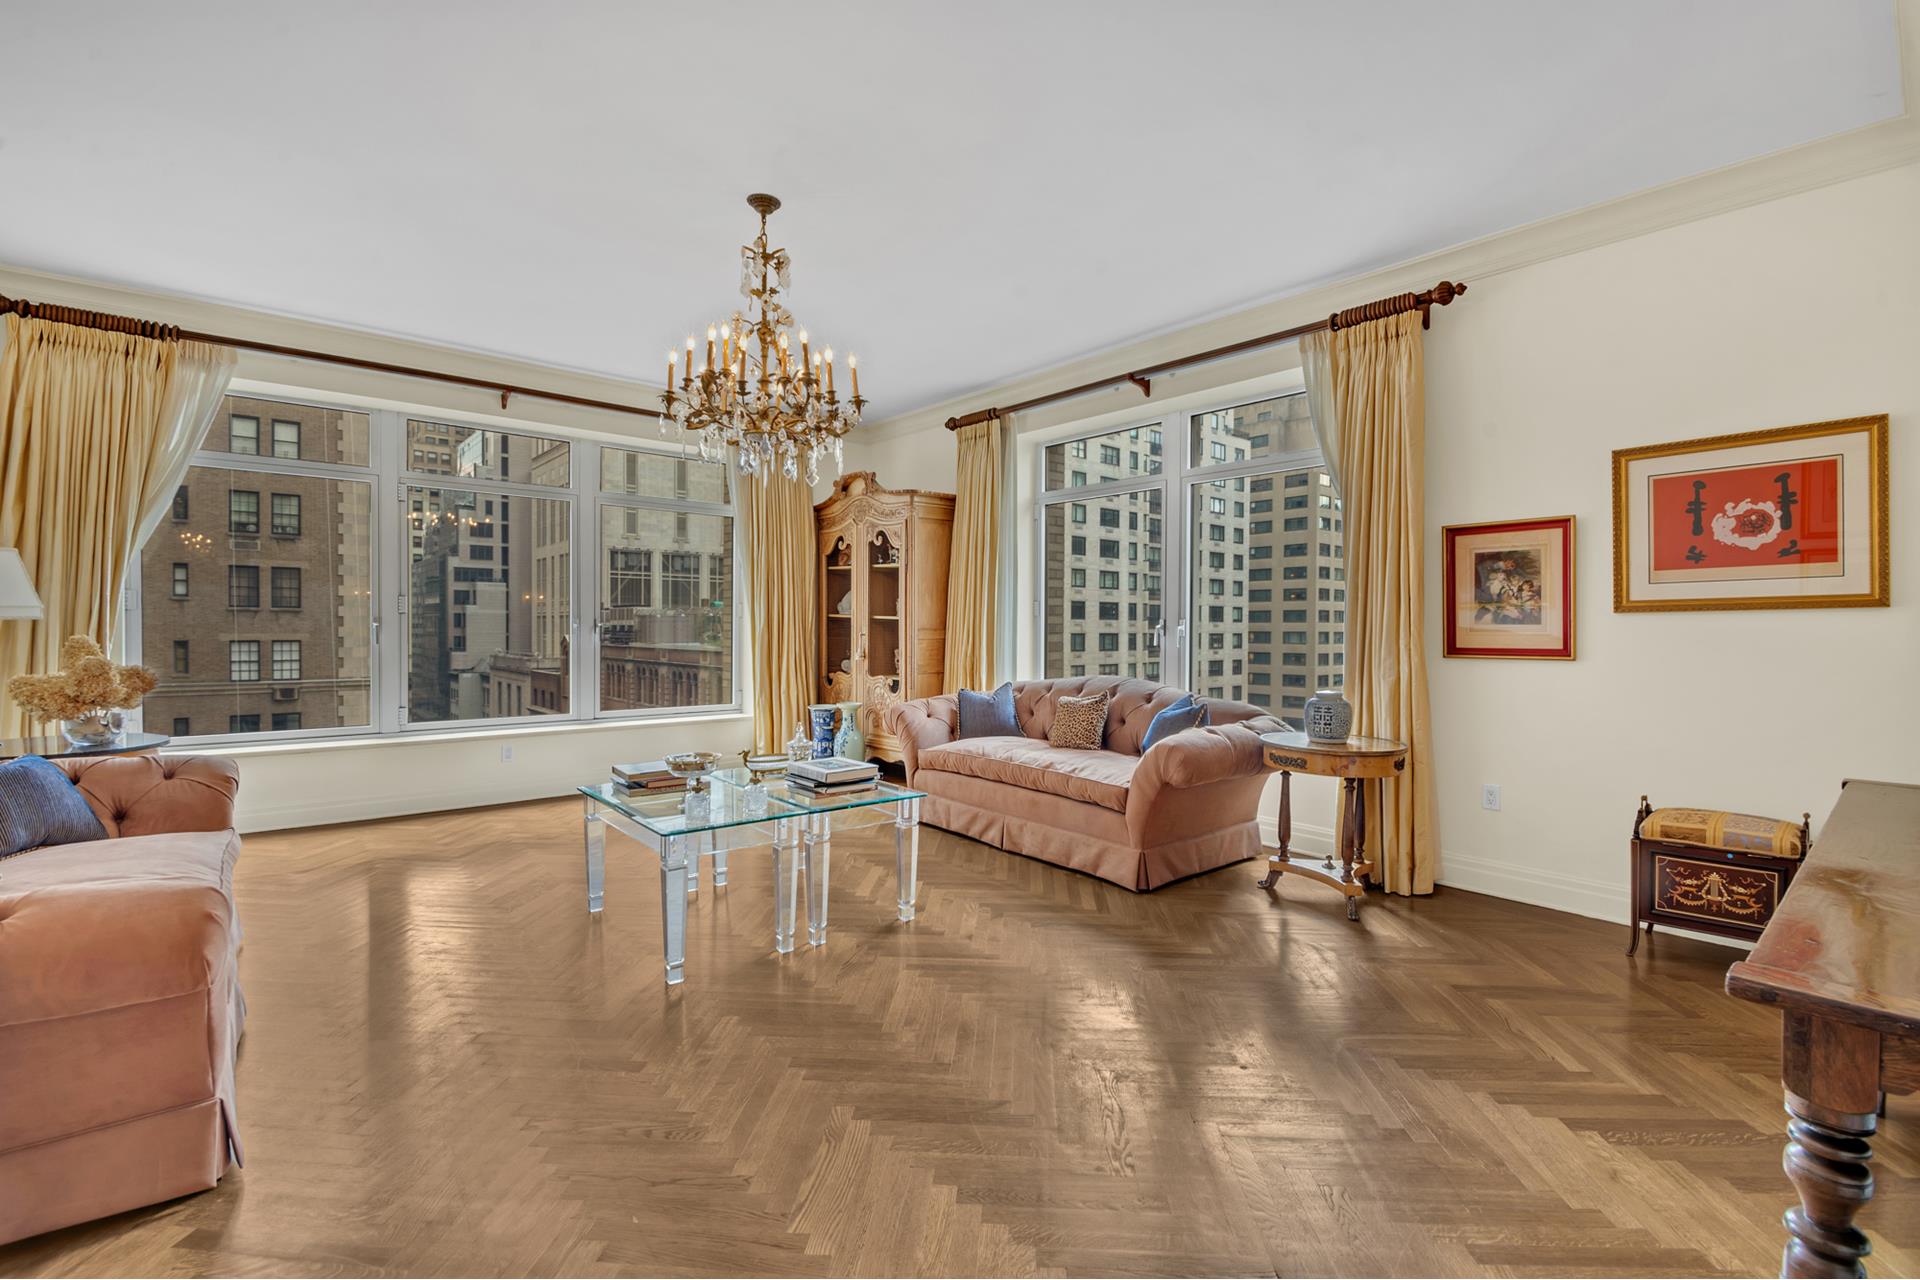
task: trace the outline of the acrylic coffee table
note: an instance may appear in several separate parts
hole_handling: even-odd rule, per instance
[[[727,885],[729,850],[769,845],[773,854],[775,894],[775,951],[785,955],[796,948],[797,906],[804,891],[810,946],[826,942],[831,839],[834,827],[892,825],[895,837],[899,920],[913,920],[917,880],[919,803],[924,794],[882,780],[874,791],[819,797],[774,778],[756,787],[744,768],[710,774],[704,799],[692,792],[647,793],[608,782],[581,786],[589,912],[601,912],[604,904],[605,831],[610,827],[654,852],[661,870],[666,984],[683,982],[688,901],[698,893],[700,858],[711,861],[713,888]]]

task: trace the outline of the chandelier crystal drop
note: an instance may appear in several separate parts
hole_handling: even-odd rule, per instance
[[[740,294],[748,301],[725,322],[707,327],[703,356],[694,336],[687,337],[684,352],[668,352],[662,426],[696,434],[702,459],[724,460],[731,446],[742,473],[768,482],[776,472],[787,480],[818,481],[822,457],[831,455],[837,474],[841,466],[844,437],[859,421],[865,402],[860,395],[856,357],[848,355],[845,362],[851,394],[843,401],[836,392],[833,349],[814,354],[806,330],[797,330],[782,295],[790,288],[790,259],[785,249],[769,248],[767,219],[781,204],[773,195],[753,194],[746,200],[760,217],[760,235],[741,250]]]

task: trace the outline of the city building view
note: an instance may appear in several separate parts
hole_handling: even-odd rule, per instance
[[[729,705],[735,700],[733,518],[727,469],[699,459],[414,419],[403,421],[401,579],[391,590],[396,637],[405,641],[403,687],[392,699],[403,722],[449,722],[574,713],[570,666],[575,639],[572,467],[578,454],[599,458],[596,543],[598,608],[583,604],[578,625],[598,639],[600,712]],[[142,657],[161,677],[142,709],[145,727],[181,738],[376,726],[381,717],[372,703],[374,506],[372,419],[362,412],[230,395],[141,560]]]
[[[216,416],[200,451],[218,464],[193,466],[140,559],[143,658],[161,680],[142,708],[146,728],[178,737],[365,726],[370,718],[372,484],[284,468],[284,464],[368,465],[369,418],[363,413],[230,395]]]
[[[1186,684],[1203,696],[1250,702],[1284,716],[1299,713],[1314,690],[1344,683],[1346,589],[1341,503],[1323,466],[1297,464],[1318,449],[1303,393],[1187,417],[1189,512],[1182,552],[1174,546],[1165,510],[1170,442],[1157,424],[1049,446],[1045,452],[1044,583],[1044,659],[1046,676],[1124,675]],[[1185,554],[1187,611],[1165,598],[1167,557]],[[1183,615],[1191,670],[1162,672],[1163,661],[1177,661]],[[1268,456],[1295,462],[1288,470],[1258,471],[1246,466]],[[1211,467],[1233,469],[1233,474],[1206,479]]]

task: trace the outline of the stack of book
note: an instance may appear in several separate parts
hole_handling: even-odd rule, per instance
[[[612,781],[633,791],[662,792],[685,790],[686,780],[673,774],[662,761],[647,761],[627,764],[617,764],[611,767]]]
[[[870,762],[853,760],[844,757],[831,756],[823,758],[796,761],[789,766],[787,776],[788,785],[799,795],[832,796],[855,794],[877,790],[879,775],[878,766]]]

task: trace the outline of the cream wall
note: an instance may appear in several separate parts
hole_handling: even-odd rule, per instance
[[[1920,461],[1911,440],[1920,416],[1920,168],[1914,163],[1543,260],[1492,267],[1479,247],[1429,259],[1394,289],[1450,275],[1471,280],[1469,295],[1437,315],[1427,343],[1428,644],[1444,883],[1607,919],[1626,919],[1626,842],[1637,797],[1822,819],[1845,776],[1920,780],[1920,584],[1906,514],[1920,510]],[[1893,608],[1619,615],[1611,611],[1610,452],[1613,448],[1879,412],[1892,415]],[[1448,660],[1440,656],[1438,557],[1442,524],[1570,513],[1577,516],[1578,660],[1572,663]],[[884,426],[850,464],[877,469],[885,483],[951,488],[953,449],[936,419],[966,404]],[[1250,382],[1298,363],[1291,347],[1193,371],[1185,382],[1156,383],[1155,400]],[[1028,441],[1070,419],[1113,421],[1144,410],[1131,388],[1059,405],[1021,422],[1023,468],[1031,471]],[[1309,848],[1323,844],[1331,818],[1331,791],[1310,784],[1296,789],[1297,826]],[[1107,357],[1106,372],[1221,341],[1217,330]],[[1480,809],[1481,783],[1502,786],[1502,811]],[[1018,600],[1032,601],[1031,556],[1022,552]],[[976,405],[1016,400],[1028,387],[983,393]],[[1361,285],[1343,291],[1347,304],[1390,291]],[[1023,645],[1021,675],[1032,674],[1031,648]]]
[[[577,783],[603,778],[610,762],[654,758],[680,748],[736,751],[751,744],[751,716],[733,716],[521,728],[462,735],[409,736],[357,745],[337,742],[227,749],[240,763],[239,825],[248,832],[568,794]],[[620,403],[655,404],[659,388],[198,301],[126,290],[0,267],[0,294],[166,321],[202,331],[433,369]],[[235,382],[257,392],[305,391],[374,407],[415,409],[476,423],[559,431],[576,439],[614,443],[660,438],[654,420],[518,396],[503,411],[497,392],[242,351]]]

